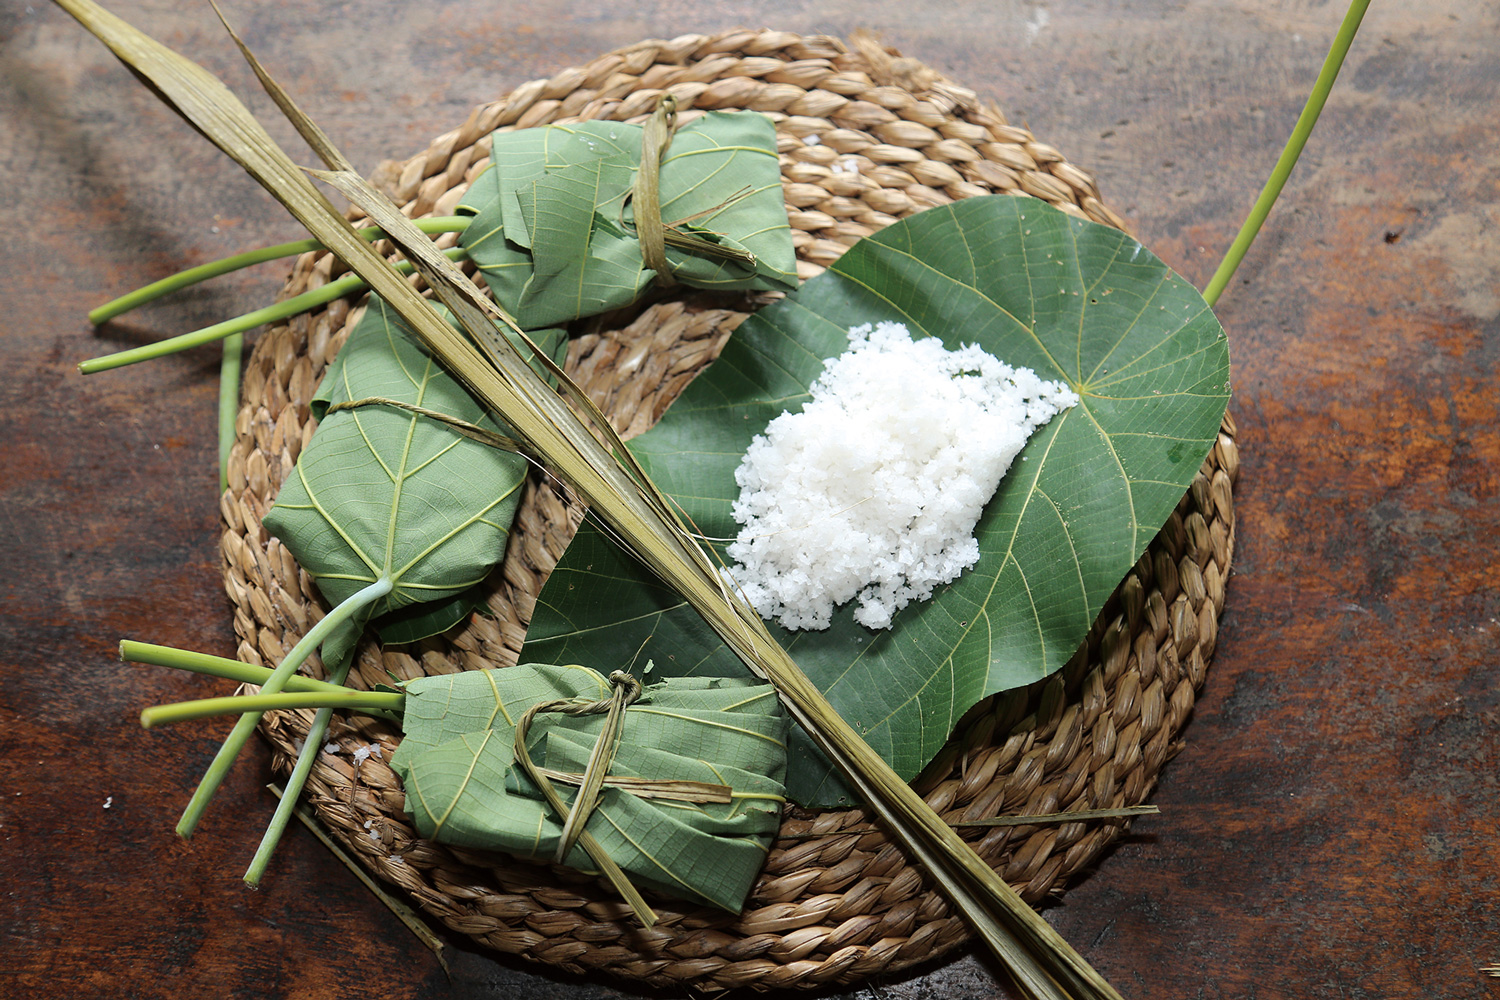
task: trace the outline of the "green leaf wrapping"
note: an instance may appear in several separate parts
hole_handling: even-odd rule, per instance
[[[492,163],[474,182],[457,210],[476,216],[459,240],[499,300],[526,329],[555,325],[629,304],[650,284],[654,273],[645,268],[628,201],[641,155],[642,126],[595,121],[494,133]],[[762,114],[711,112],[677,129],[660,169],[661,213],[668,224],[707,212],[680,228],[716,243],[753,253],[755,265],[716,259],[668,246],[667,257],[677,281],[698,288],[790,290],[797,286],[795,255],[782,194],[774,128]]]
[[[653,430],[630,443],[658,486],[677,499],[706,537],[730,537],[739,531],[729,509],[739,493],[733,474],[751,440],[777,415],[802,404],[827,359],[846,351],[848,327],[887,320],[904,323],[914,336],[939,335],[950,349],[973,341],[1000,360],[1067,383],[1083,400],[1034,433],[975,527],[981,553],[978,563],[928,601],[900,611],[891,629],[874,632],[852,621],[852,603],[837,609],[826,632],[771,631],[840,712],[903,778],[912,779],[936,754],[963,713],[986,695],[1031,683],[1057,670],[1077,650],[1104,602],[1167,518],[1212,446],[1229,394],[1229,360],[1224,333],[1198,292],[1142,246],[1117,230],[1078,220],[1031,198],[975,197],[914,215],[853,246],[828,272],[741,324],[719,360],[694,381]],[[535,659],[596,660],[605,649],[639,649],[667,674],[744,676],[744,668],[692,610],[586,522],[540,594],[523,655]],[[800,729],[790,741],[788,796],[806,806],[834,806],[851,797]]]
[[[635,882],[651,885],[674,897],[698,900],[739,913],[781,819],[787,723],[771,686],[724,678],[671,678],[647,689],[627,712],[610,775],[727,784],[735,791],[730,804],[697,804],[644,798],[607,786],[586,827]],[[535,703],[562,698],[607,699],[610,686],[603,676],[584,667],[525,664],[516,667],[421,678],[406,683],[405,736],[390,764],[405,783],[408,810],[423,838],[549,861],[557,847],[563,824],[513,762],[516,721]],[[532,724],[527,745],[537,765],[568,773],[582,773],[605,717],[541,713]],[[593,865],[583,849],[574,847],[566,863],[587,872]],[[559,784],[558,789],[570,804],[576,788]]]
[[[504,434],[504,429],[418,344],[401,318],[374,297],[326,374],[311,404],[320,424],[262,523],[284,543],[330,603],[337,604],[383,575],[394,584],[390,594],[341,627],[323,645],[323,659],[330,665],[348,654],[367,620],[389,617],[388,641],[411,641],[450,627],[474,608],[474,589],[502,557],[527,464],[521,456],[475,441],[442,421],[387,405],[371,404],[329,412],[335,404],[381,397],[421,407]]]

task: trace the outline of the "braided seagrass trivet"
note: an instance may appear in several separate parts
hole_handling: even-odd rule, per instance
[[[967,927],[893,842],[869,829],[864,812],[789,813],[763,873],[740,918],[663,899],[656,928],[641,930],[609,888],[573,871],[419,841],[401,810],[403,790],[385,763],[400,734],[381,722],[357,716],[335,720],[331,739],[340,752],[320,754],[307,790],[320,819],[367,865],[411,894],[428,913],[490,947],[576,971],[596,970],[662,985],[697,988],[810,986],[856,981],[943,954],[967,939]],[[381,180],[412,215],[448,214],[486,163],[492,130],[582,119],[642,120],[665,88],[687,109],[747,108],[768,113],[777,124],[785,191],[803,279],[817,273],[854,241],[901,216],[957,198],[999,192],[1040,197],[1066,211],[1118,226],[1090,177],[967,90],[862,38],[852,51],[837,39],[741,31],[641,43],[515,89],[408,162],[383,168]],[[1141,804],[1173,751],[1214,649],[1233,544],[1232,484],[1239,470],[1233,423],[1226,417],[1217,443],[1168,523],[1105,608],[1082,650],[1051,680],[989,700],[971,712],[917,786],[934,809],[951,821]],[[274,664],[327,609],[308,578],[259,523],[313,428],[307,407],[321,373],[345,338],[355,304],[343,299],[262,335],[247,368],[223,511],[225,574],[243,661]],[[571,346],[568,368],[628,438],[650,427],[690,378],[714,357],[751,302],[697,295],[591,325]],[[493,617],[475,617],[456,633],[398,650],[363,644],[349,682],[359,688],[388,680],[514,663],[538,590],[572,533],[577,516],[540,477],[533,477],[488,603]],[[1057,890],[1126,829],[1120,820],[965,831],[978,852],[1032,903]],[[278,767],[288,768],[312,713],[288,712],[266,717]],[[327,253],[300,258],[284,294],[325,284],[339,267]],[[375,742],[384,756],[353,754]]]

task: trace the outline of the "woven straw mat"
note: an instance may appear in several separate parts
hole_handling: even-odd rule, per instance
[[[402,787],[386,765],[400,733],[376,719],[336,716],[330,738],[340,752],[319,754],[307,791],[319,817],[356,857],[446,925],[494,949],[575,971],[595,970],[661,986],[774,988],[856,982],[947,953],[969,936],[962,918],[883,833],[836,831],[870,826],[864,812],[788,813],[763,873],[739,918],[663,898],[657,927],[643,931],[608,886],[575,871],[420,841],[404,813]],[[903,216],[958,198],[998,192],[1041,198],[1072,214],[1119,226],[1090,176],[961,86],[870,41],[739,31],[643,42],[515,89],[403,164],[384,164],[377,178],[413,216],[448,214],[488,160],[491,131],[586,119],[642,121],[665,89],[686,109],[754,109],[776,121],[786,198],[803,279],[817,274],[856,240]],[[1082,650],[1051,680],[988,700],[967,715],[950,744],[916,784],[933,809],[951,821],[1140,804],[1173,752],[1214,649],[1233,544],[1232,486],[1239,466],[1233,425],[1227,416],[1216,445],[1169,521],[1103,611]],[[313,584],[260,522],[311,433],[308,401],[357,314],[358,301],[341,300],[265,332],[249,360],[223,504],[225,577],[243,661],[273,665],[327,609]],[[710,361],[753,302],[697,294],[584,326],[571,345],[567,367],[627,437],[649,428],[692,376]],[[366,639],[349,682],[354,685],[515,663],[538,591],[572,533],[578,514],[534,476],[488,601],[491,612],[442,637],[387,651]],[[1055,892],[1127,828],[1115,820],[964,830],[963,836],[1031,903]],[[272,713],[264,724],[280,768],[289,769],[312,713]],[[326,252],[300,258],[284,294],[322,285],[340,270]],[[353,751],[372,742],[384,752],[355,763]]]

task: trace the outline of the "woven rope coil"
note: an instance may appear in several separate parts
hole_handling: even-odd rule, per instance
[[[418,840],[404,814],[402,787],[386,765],[400,733],[377,719],[336,716],[329,753],[319,754],[307,792],[321,820],[364,863],[446,925],[490,947],[575,971],[597,970],[662,986],[783,988],[855,982],[943,954],[967,939],[963,922],[885,834],[869,832],[864,812],[788,813],[767,864],[740,918],[663,899],[657,927],[643,931],[607,886],[573,871]],[[669,90],[686,110],[749,108],[769,114],[777,125],[785,192],[803,279],[815,275],[859,238],[924,207],[993,192],[1037,196],[1071,213],[1119,227],[1088,175],[960,86],[863,38],[851,49],[834,38],[743,31],[640,43],[511,91],[406,163],[385,165],[377,176],[413,216],[448,213],[487,161],[491,131],[579,119],[641,120]],[[1188,715],[1214,649],[1234,538],[1232,488],[1239,469],[1233,422],[1226,417],[1218,441],[1169,521],[1104,609],[1082,649],[1050,680],[988,700],[967,715],[949,745],[916,784],[931,806],[948,821],[1137,805],[1149,795]],[[274,664],[328,609],[309,579],[260,523],[313,429],[308,405],[322,372],[347,335],[358,304],[343,299],[265,332],[249,360],[222,510],[224,571],[243,661]],[[568,368],[628,438],[645,430],[719,349],[751,304],[698,294],[656,303],[632,316],[593,323],[571,344]],[[489,610],[452,634],[397,650],[361,645],[351,686],[514,663],[540,586],[569,539],[579,517],[539,475],[529,482],[504,563],[492,576]],[[1117,820],[970,830],[963,835],[1028,901],[1037,902],[1091,862],[1127,827]],[[284,769],[307,731],[311,712],[269,714],[263,726]],[[284,295],[325,284],[339,269],[329,254],[299,258]]]

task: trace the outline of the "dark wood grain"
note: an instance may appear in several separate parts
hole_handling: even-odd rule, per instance
[[[1498,997],[1500,984],[1479,970],[1500,960],[1500,596],[1500,356],[1500,50],[1497,5],[1440,0],[1422,5],[1376,4],[1293,183],[1218,309],[1230,334],[1243,460],[1238,556],[1218,654],[1183,753],[1167,772],[1150,817],[1049,915],[1127,997]],[[190,264],[298,234],[275,203],[154,99],[61,11],[17,0],[0,10],[0,269],[8,280],[0,316],[0,728],[0,996],[157,997],[613,997],[629,991],[465,954],[451,984],[430,954],[310,836],[294,830],[258,893],[238,881],[271,806],[263,747],[240,763],[193,842],[172,836],[177,813],[223,732],[216,722],[145,733],[134,722],[141,706],[208,692],[221,684],[120,665],[112,652],[122,636],[228,653],[234,648],[215,544],[214,348],[88,379],[72,369],[79,359],[228,316],[268,300],[279,282],[275,267],[235,276],[92,332],[83,314],[110,296]],[[749,3],[296,3],[278,0],[231,9],[249,42],[362,169],[412,152],[509,87],[639,38],[748,25],[845,34],[861,25],[985,94],[1089,170],[1144,241],[1201,287],[1289,132],[1342,11],[1339,4],[1253,0],[1230,6],[1097,0],[1072,4]],[[118,11],[231,81],[260,113],[270,111],[206,8],[122,2]],[[875,989],[897,997],[1009,995],[985,960],[970,956]]]

